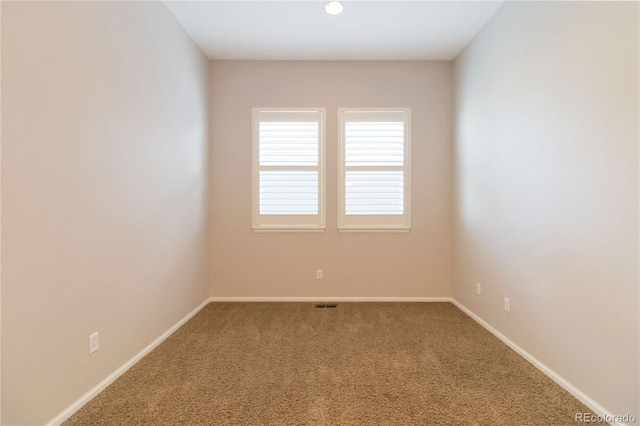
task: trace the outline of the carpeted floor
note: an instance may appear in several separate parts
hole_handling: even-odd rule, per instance
[[[211,303],[168,339],[68,420],[65,425],[382,425],[574,425],[574,413],[591,411],[450,303],[341,303],[335,308],[318,309],[311,303]]]

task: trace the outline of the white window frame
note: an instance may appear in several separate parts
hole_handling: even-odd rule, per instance
[[[325,216],[325,125],[326,108],[267,108],[253,107],[252,112],[252,227],[254,232],[324,232],[326,227]],[[260,117],[262,113],[270,114],[271,113],[280,115],[284,118],[296,121],[296,115],[302,116],[306,113],[314,113],[319,114],[319,131],[318,135],[319,141],[318,166],[259,166],[259,133]],[[318,172],[318,215],[260,215],[260,170],[297,170],[301,171],[312,170]]]
[[[411,228],[411,108],[338,108],[338,232],[409,232]],[[379,120],[383,120],[391,115],[396,115],[400,113],[404,116],[404,165],[387,167],[375,166],[345,166],[345,125],[349,116],[356,117],[362,119],[366,117],[374,117]],[[353,170],[377,170],[381,171],[402,170],[404,174],[404,200],[403,215],[346,215],[345,188],[345,180],[346,172]]]

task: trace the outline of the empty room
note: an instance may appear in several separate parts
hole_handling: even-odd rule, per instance
[[[640,424],[640,2],[591,1],[4,1],[0,1],[1,253],[0,280],[0,423],[7,426],[38,425],[515,425]]]

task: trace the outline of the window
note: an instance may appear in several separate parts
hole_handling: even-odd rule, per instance
[[[253,108],[253,231],[323,231],[325,227],[324,202],[324,131],[325,109],[275,109]]]
[[[407,109],[365,109],[359,110],[339,109],[339,211],[338,226],[341,231],[408,231],[410,226],[410,132],[411,110]]]

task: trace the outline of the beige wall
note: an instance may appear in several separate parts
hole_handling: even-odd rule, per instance
[[[51,419],[209,297],[204,265],[207,122],[207,94],[208,62],[162,4],[145,2],[100,3],[92,2],[3,2],[2,30],[2,425],[41,424]],[[99,330],[101,350],[88,356],[88,334]]]
[[[450,296],[452,269],[451,218],[452,93],[452,62],[287,62],[213,61],[211,67],[212,215],[211,295],[218,297],[411,297]],[[320,234],[255,234],[251,228],[251,107],[327,107],[326,193],[327,231]],[[342,234],[337,232],[337,211],[336,124],[338,107],[411,107],[413,124],[412,145],[412,229],[408,234]],[[324,269],[324,280],[315,280],[315,269]]]
[[[639,413],[638,218],[638,54],[638,3],[592,2],[506,3],[456,61],[457,107],[457,197],[455,298],[614,414]],[[502,307],[503,297],[511,297],[511,314],[507,314]],[[475,282],[482,283],[483,295],[475,296]]]

